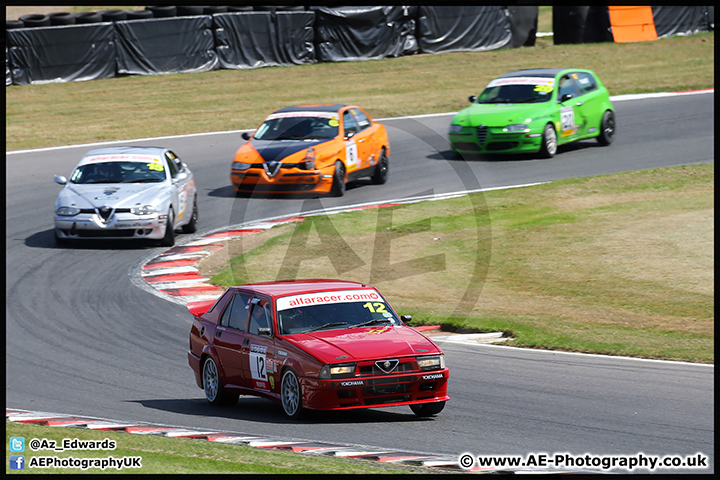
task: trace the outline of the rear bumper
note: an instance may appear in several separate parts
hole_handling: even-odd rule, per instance
[[[201,376],[201,358],[193,354],[192,351],[188,351],[187,354],[188,358],[188,362],[194,373],[196,382],[199,388],[203,388],[203,384]]]
[[[302,378],[303,400],[303,406],[308,409],[325,410],[337,410],[431,403],[450,400],[447,394],[447,384],[449,376],[447,368],[439,371],[419,372],[397,375],[362,377],[343,379],[321,380],[314,378]]]

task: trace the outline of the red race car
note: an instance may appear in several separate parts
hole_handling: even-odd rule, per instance
[[[234,404],[240,395],[254,395],[281,401],[285,413],[292,418],[299,418],[305,410],[333,410],[408,405],[417,416],[426,417],[439,413],[449,398],[447,394],[448,372],[441,349],[427,337],[404,324],[410,317],[400,317],[375,288],[360,283],[337,280],[294,280],[250,284],[231,287],[216,301],[192,302],[187,307],[194,319],[190,334],[189,363],[195,374],[197,385],[204,390],[207,400],[213,404]]]

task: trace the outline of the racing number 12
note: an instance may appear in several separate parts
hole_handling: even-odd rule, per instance
[[[260,355],[256,353],[251,353],[250,356],[251,375],[253,379],[268,381],[265,365],[266,359],[265,355]]]
[[[368,309],[371,313],[387,313],[385,304],[378,302],[373,303],[369,302],[365,304],[364,303],[363,307]]]

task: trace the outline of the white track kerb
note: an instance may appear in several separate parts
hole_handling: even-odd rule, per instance
[[[509,468],[482,467],[460,468],[458,455],[432,454],[381,448],[369,446],[320,442],[308,440],[246,434],[237,432],[214,430],[200,430],[192,428],[137,422],[119,421],[101,418],[80,416],[6,408],[6,422],[58,427],[81,428],[97,431],[113,431],[123,433],[146,435],[154,435],[182,439],[197,439],[226,444],[245,445],[256,448],[284,450],[303,454],[320,455],[399,464],[410,466],[427,467],[432,471],[445,471],[489,473],[502,470],[507,472]],[[515,469],[515,473],[550,473],[548,469]],[[570,471],[560,471],[565,474]]]

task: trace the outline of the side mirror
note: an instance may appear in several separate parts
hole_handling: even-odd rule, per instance
[[[562,103],[573,98],[573,95],[569,93],[562,95],[560,101]]]
[[[408,323],[413,320],[411,315],[403,315],[400,317],[403,322],[404,323]]]
[[[55,175],[54,177],[54,181],[59,184],[61,185],[65,185],[67,182],[67,181],[66,177],[58,175]]]
[[[355,135],[355,132],[347,132],[344,137],[344,140],[349,140],[351,138]]]
[[[272,333],[272,332],[271,328],[267,327],[261,327],[259,328],[258,329],[258,334],[261,335],[270,337]]]
[[[178,173],[176,177],[173,179],[173,183],[178,183],[176,182],[184,181],[188,176],[189,175],[185,172],[180,172],[182,173]]]
[[[473,95],[470,95],[468,98],[468,99],[470,103],[474,103],[477,99],[477,96]]]
[[[241,133],[241,137],[245,140],[249,140],[252,135],[252,132],[246,132],[248,131]]]

